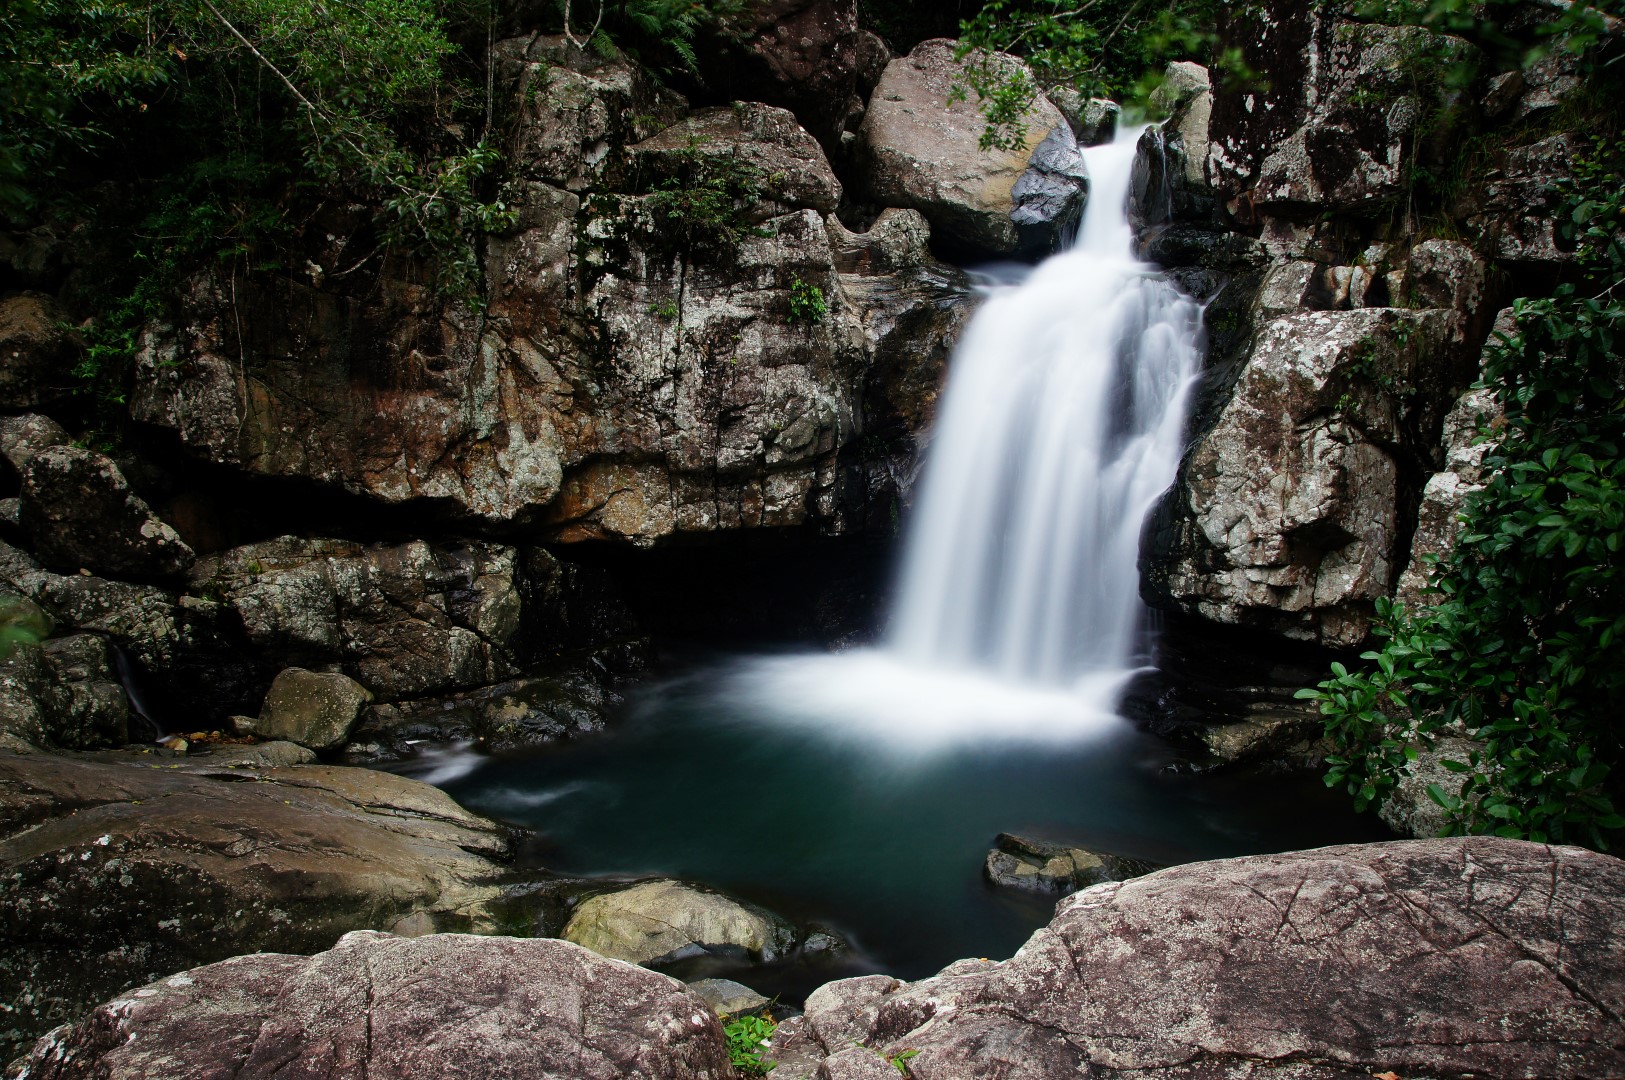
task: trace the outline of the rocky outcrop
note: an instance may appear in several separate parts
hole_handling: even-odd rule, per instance
[[[259,769],[246,776],[233,747],[213,756],[175,760],[124,752],[96,757],[0,753],[0,906],[8,913],[0,928],[0,1024],[9,1041],[36,1034],[123,987],[251,949],[307,953],[329,947],[345,931],[365,928],[420,933],[435,929],[493,929],[483,905],[494,897],[508,847],[507,831],[462,809],[434,787],[380,772],[313,766]]]
[[[670,880],[657,880],[592,897],[580,903],[561,936],[603,955],[639,964],[664,964],[702,954],[746,956],[756,962],[771,962],[788,954],[796,945],[795,929],[773,913],[714,892]]]
[[[34,454],[44,449],[69,445],[71,440],[67,432],[51,418],[37,414],[23,414],[18,416],[0,417],[0,454],[20,473]]]
[[[1089,1076],[1365,1077],[1373,1074],[1606,1077],[1624,1069],[1625,953],[1618,931],[1625,917],[1625,863],[1590,851],[1483,838],[1354,846],[1182,866],[1124,883],[1099,884],[1062,902],[1053,921],[1006,963],[963,961],[917,984],[874,975],[828,984],[809,996],[805,1017],[781,1026],[773,1042],[785,1079],[867,1075],[860,1070],[904,1054],[912,1075],[944,1080],[1009,1074],[1035,1078]]]
[[[85,568],[95,573],[114,577],[161,578],[185,573],[196,557],[172,527],[160,520],[132,489],[116,463],[96,451],[70,446],[53,446],[29,452],[23,471],[19,524],[29,536],[33,551],[49,566],[68,571]]]
[[[863,520],[838,461],[862,432],[866,373],[884,347],[864,334],[865,321],[906,316],[918,302],[908,284],[853,305],[838,281],[832,217],[842,190],[816,140],[785,110],[752,103],[693,111],[624,58],[580,52],[554,36],[498,42],[499,85],[511,89],[515,223],[484,244],[484,310],[444,302],[420,285],[422,268],[369,261],[363,215],[342,214],[314,230],[305,274],[273,282],[193,282],[181,324],[151,328],[138,358],[130,411],[139,421],[173,431],[192,453],[252,474],[304,479],[389,504],[414,504],[435,519],[536,527],[544,539],[567,543],[602,539],[645,547],[682,534],[807,524],[835,533]]]
[[[1151,872],[1156,867],[1140,861],[1082,848],[1008,834],[999,834],[984,863],[984,875],[995,885],[1039,893],[1066,894],[1106,881],[1119,881]]]
[[[1177,516],[1172,559],[1152,567],[1153,591],[1216,622],[1262,626],[1329,645],[1355,645],[1365,638],[1372,603],[1389,592],[1402,566],[1403,469],[1413,463],[1397,456],[1394,449],[1414,440],[1418,403],[1430,400],[1450,368],[1447,356],[1457,322],[1451,311],[1363,310],[1285,315],[1265,325],[1227,403],[1187,459],[1171,513]]]
[[[313,672],[298,668],[289,668],[280,672],[272,684],[259,716],[249,727],[248,733],[267,739],[289,741],[316,751],[333,748],[345,742],[371,695],[365,688],[341,673]]]
[[[199,561],[189,577],[190,591],[226,608],[240,620],[250,647],[287,665],[318,667],[337,665],[379,699],[386,701],[486,684],[516,674],[513,652],[521,621],[521,600],[515,577],[516,552],[510,547],[472,542],[445,547],[417,541],[395,546],[365,545],[348,541],[288,537],[222,552]]]
[[[8,1076],[10,1080],[141,1079],[194,1080],[227,1075],[247,1080],[298,1074],[328,1080],[423,1080],[450,1076],[499,1077],[662,1078],[666,1080],[725,1080],[734,1076],[720,1025],[703,999],[668,977],[604,959],[566,942],[446,934],[414,939],[357,931],[316,956],[254,955],[191,970],[130,992],[44,1039]]]
[[[955,42],[935,38],[918,45],[909,56],[892,60],[874,92],[860,134],[871,196],[883,206],[919,209],[946,240],[981,255],[1013,253],[1019,249],[1047,250],[1083,204],[1088,186],[1072,129],[1058,109],[1040,95],[1022,120],[1024,140],[1012,150],[982,150],[981,139],[987,121],[973,102],[948,103],[962,65],[954,59]],[[999,58],[1010,65],[1020,66],[1014,58]]]

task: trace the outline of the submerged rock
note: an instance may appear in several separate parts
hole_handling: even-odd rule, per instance
[[[217,1077],[258,1080],[297,1075],[333,1080],[431,1080],[454,1077],[732,1080],[723,1032],[704,999],[666,976],[606,960],[567,942],[444,934],[414,939],[357,931],[316,956],[255,955],[197,968],[132,991],[41,1040],[11,1074],[12,1080],[202,1080]]]
[[[1389,1072],[1404,1076],[1617,1076],[1625,1069],[1618,1019],[1625,1009],[1625,862],[1587,850],[1486,837],[1349,846],[1187,865],[1126,882],[1097,885],[1062,902],[1053,921],[1003,964],[952,965],[939,976],[911,984],[875,975],[827,984],[808,998],[805,1017],[781,1025],[774,1040],[783,1080],[831,1076],[861,1047],[871,1056],[915,1052],[908,1064],[914,1075],[950,1080],[1009,1075],[1040,1079],[1084,1076],[1366,1077]]]
[[[770,912],[723,895],[673,880],[656,880],[583,900],[563,932],[563,937],[604,955],[639,964],[666,963],[709,952],[724,955],[744,955],[757,962],[771,962],[787,954],[796,945],[796,932],[790,924]]]
[[[1105,881],[1119,881],[1149,873],[1157,869],[1153,864],[1105,853],[1009,834],[1000,834],[985,859],[984,872],[988,880],[999,886],[1043,893],[1067,894]]]
[[[709,978],[687,983],[690,989],[701,996],[711,1007],[714,1013],[721,1017],[756,1011],[771,1004],[770,1000],[743,984],[727,979]]]
[[[310,766],[239,771],[229,753],[190,759],[132,753],[74,756],[0,754],[0,931],[0,1033],[0,1054],[123,987],[251,949],[305,953],[329,947],[340,934],[353,929],[493,929],[483,905],[496,897],[509,845],[507,830],[463,810],[436,788],[382,772]]]

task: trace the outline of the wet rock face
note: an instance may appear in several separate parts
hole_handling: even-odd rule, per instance
[[[956,963],[937,977],[907,984],[880,975],[828,984],[809,997],[805,1017],[781,1028],[775,1044],[794,1065],[780,1068],[786,1078],[836,1075],[858,1043],[870,1055],[919,1051],[909,1062],[913,1075],[941,1080],[1007,1075],[1039,1078],[1089,1076],[1361,1077],[1375,1074],[1605,1077],[1625,1069],[1618,1024],[1625,1005],[1625,947],[1616,931],[1625,912],[1625,862],[1582,849],[1475,838],[1342,847],[1177,867],[1129,882],[1100,884],[1064,900],[1052,922],[1004,964]]]
[[[919,44],[909,56],[892,60],[872,96],[860,135],[871,195],[883,205],[917,209],[954,244],[985,255],[1010,254],[1024,247],[1046,251],[1082,203],[1087,188],[1069,124],[1057,108],[1040,95],[1025,120],[1025,143],[1010,151],[983,151],[979,143],[986,122],[973,102],[946,103],[960,66],[953,58],[955,42],[933,39]],[[1038,150],[1054,138],[1042,161],[1035,160]],[[1031,166],[1038,166],[1038,175],[1027,178]],[[1011,217],[1021,209],[1020,221]]]
[[[109,754],[102,758],[0,754],[0,905],[9,915],[0,928],[0,1030],[33,1036],[122,987],[249,950],[306,952],[328,947],[340,934],[352,929],[492,929],[482,905],[494,897],[508,847],[507,830],[466,812],[435,788],[383,772],[311,766],[240,771],[229,747],[220,757],[157,760],[144,754]]]
[[[30,453],[23,467],[19,522],[43,562],[61,570],[85,568],[103,575],[143,578],[174,576],[188,570],[196,556],[171,526],[161,521],[132,489],[116,463],[98,452],[71,446],[53,446]]]
[[[70,1080],[77,1077],[127,1080],[160,1076],[178,1080],[228,1075],[250,1080],[298,1074],[323,1080],[417,1080],[448,1076],[625,1078],[660,1077],[669,1080],[724,1080],[733,1076],[721,1027],[702,998],[665,976],[605,959],[567,942],[446,934],[414,939],[364,932],[348,934],[332,949],[312,957],[255,955],[185,972],[124,995],[41,1041],[13,1075],[14,1080]]]

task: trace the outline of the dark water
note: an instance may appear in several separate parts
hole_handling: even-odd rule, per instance
[[[1053,913],[1054,899],[1012,894],[984,883],[980,868],[996,832],[1019,832],[1166,864],[1385,837],[1374,818],[1358,817],[1315,777],[1272,774],[1179,775],[1166,770],[1177,758],[1166,745],[1123,724],[1097,738],[1064,745],[980,746],[916,757],[872,742],[833,740],[811,729],[774,724],[744,706],[715,701],[703,676],[645,688],[612,734],[516,756],[486,759],[467,776],[436,778],[457,799],[476,811],[540,830],[548,868],[571,874],[660,874],[707,882],[804,922],[816,921],[838,929],[857,946],[852,968],[916,979],[960,957],[1008,958]],[[783,989],[822,981],[785,972]],[[761,989],[775,977],[758,972],[746,980]]]

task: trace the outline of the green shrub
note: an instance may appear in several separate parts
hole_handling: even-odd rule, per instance
[[[731,1065],[741,1073],[748,1076],[764,1076],[776,1066],[774,1062],[763,1057],[763,1049],[768,1046],[777,1025],[769,1015],[742,1015],[727,1021],[723,1026]]]
[[[793,324],[812,324],[822,321],[828,312],[828,304],[822,289],[817,286],[807,282],[798,276],[792,280],[790,288],[790,300],[789,321]]]

